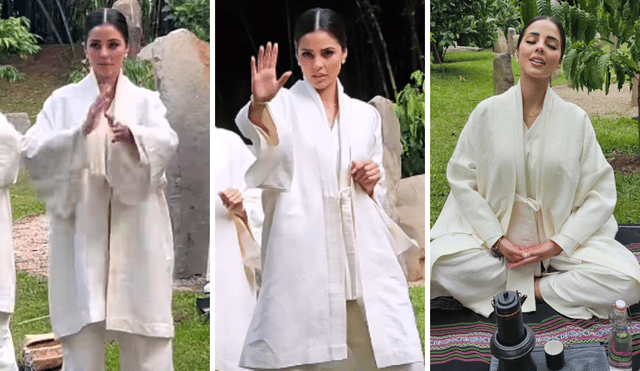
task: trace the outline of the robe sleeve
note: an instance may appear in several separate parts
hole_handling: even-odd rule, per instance
[[[236,118],[236,123],[243,135],[250,139],[253,143],[252,150],[256,157],[256,160],[246,173],[245,179],[248,187],[252,187],[273,190],[286,191],[290,188],[293,176],[294,163],[293,144],[290,113],[288,109],[289,103],[288,91],[284,87],[268,105],[268,109],[276,128],[279,141],[275,146],[267,138],[264,132],[256,127],[248,118],[250,102],[241,109]]]
[[[261,240],[261,233],[264,216],[261,201],[261,190],[257,188],[247,187],[245,179],[246,172],[256,159],[254,155],[251,151],[238,136],[234,134],[228,139],[232,142],[229,147],[231,151],[230,155],[233,161],[230,170],[232,173],[232,179],[233,187],[238,189],[242,194],[244,200],[243,205],[246,211],[250,230],[256,242],[259,244]]]
[[[479,124],[476,119],[476,111],[474,111],[461,133],[458,142],[447,167],[447,178],[454,198],[460,207],[465,219],[474,229],[487,246],[496,241],[504,232],[496,214],[482,194],[478,191],[478,179],[477,158],[485,154],[477,153],[479,147],[477,141],[482,140],[480,135],[476,132]]]
[[[26,133],[21,146],[23,164],[29,173],[38,191],[40,198],[46,202],[48,211],[57,217],[68,218],[72,213],[79,194],[79,188],[81,180],[81,170],[89,165],[86,159],[86,139],[81,130],[81,125],[71,125],[65,126],[62,122],[65,116],[64,98],[58,98],[55,93],[45,101],[42,111],[38,115],[35,123]]]
[[[18,175],[20,160],[20,151],[21,135],[9,124],[4,115],[0,114],[0,189],[4,189],[15,183]]]
[[[373,127],[374,143],[371,154],[370,159],[377,164],[380,171],[380,179],[374,188],[374,198],[380,206],[385,204],[386,190],[386,175],[383,163],[383,147],[382,134],[381,117],[377,109],[372,110],[376,116],[373,120]]]
[[[579,162],[580,176],[571,213],[557,234],[551,238],[570,256],[576,249],[611,218],[615,207],[617,196],[613,169],[607,162],[597,141],[595,133],[590,121],[585,113],[585,130],[583,142],[583,151]]]
[[[144,92],[148,94],[143,105],[139,106],[142,112],[141,121],[138,125],[128,125],[135,140],[137,153],[135,157],[126,146],[120,143],[114,144],[109,162],[109,180],[112,187],[114,196],[124,203],[132,205],[144,200],[148,194],[164,187],[166,183],[165,170],[175,153],[178,145],[178,137],[166,118],[166,109],[157,92]]]

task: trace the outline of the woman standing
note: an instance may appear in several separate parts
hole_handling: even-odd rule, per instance
[[[258,59],[252,58],[252,101],[239,112],[236,121],[244,135],[252,140],[257,159],[246,175],[248,185],[262,188],[265,217],[262,244],[262,285],[241,358],[241,366],[253,369],[304,369],[401,370],[424,369],[419,337],[404,275],[396,257],[395,244],[374,202],[384,198],[384,175],[381,169],[382,151],[380,118],[374,107],[346,96],[338,79],[340,70],[347,57],[345,27],[340,17],[329,9],[312,9],[302,14],[296,24],[294,35],[297,59],[305,79],[296,83],[290,90],[282,89],[291,71],[276,79],[277,44],[260,48]]]
[[[550,87],[551,75],[561,64],[565,46],[563,27],[553,18],[540,16],[527,23],[520,35],[516,54],[522,71],[519,83],[504,94],[482,101],[472,114],[460,137],[447,169],[451,192],[438,219],[431,230],[431,275],[432,293],[444,290],[472,310],[487,317],[492,313],[491,298],[503,290],[515,290],[544,301],[561,314],[573,318],[607,317],[611,306],[618,298],[634,304],[640,299],[640,267],[634,255],[614,239],[618,227],[612,214],[617,201],[613,170],[604,157],[587,114],[577,106],[558,97]],[[527,300],[522,308],[526,312],[535,310],[535,300]]]
[[[135,86],[121,73],[122,63],[128,52],[128,33],[125,17],[114,9],[96,9],[87,16],[85,31],[85,48],[92,72],[80,82],[57,89],[47,100],[34,125],[26,134],[25,165],[34,179],[41,197],[46,201],[50,227],[50,257],[49,302],[53,332],[62,344],[64,360],[63,370],[104,370],[104,337],[115,337],[119,342],[121,370],[173,370],[171,340],[174,333],[171,309],[173,258],[172,231],[163,189],[166,183],[164,169],[176,150],[178,139],[165,117],[166,110],[156,93]]]
[[[12,338],[9,325],[15,302],[15,283],[16,285],[14,255],[12,237],[12,218],[9,188],[17,178],[20,160],[20,146],[21,136],[6,119],[4,115],[0,114],[0,370],[14,371],[18,370]]]

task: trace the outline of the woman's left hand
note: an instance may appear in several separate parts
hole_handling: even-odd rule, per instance
[[[532,263],[537,262],[550,258],[559,254],[563,251],[561,247],[556,243],[550,239],[545,242],[541,244],[535,244],[527,246],[521,247],[523,255],[527,257],[517,262],[507,263],[507,268],[517,268],[524,265]]]
[[[353,161],[351,169],[351,175],[354,181],[361,186],[366,193],[371,197],[373,197],[374,188],[377,183],[381,178],[379,166],[374,162],[369,160],[367,161]]]
[[[105,112],[105,116],[112,131],[112,143],[117,143],[121,142],[126,144],[135,145],[135,140],[131,131],[128,126],[114,120],[114,118]]]

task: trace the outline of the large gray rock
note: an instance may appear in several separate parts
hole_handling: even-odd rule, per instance
[[[425,174],[420,175],[401,179],[399,183],[396,206],[399,214],[399,220],[398,224],[409,237],[417,241],[420,249],[417,251],[408,252],[405,260],[408,272],[408,281],[412,282],[425,280]]]
[[[178,135],[180,142],[175,160],[167,169],[168,185],[166,190],[173,227],[175,248],[175,267],[174,274],[177,279],[206,274],[209,247],[210,179],[210,123],[209,44],[196,38],[194,34],[185,29],[178,29],[144,47],[139,54],[139,58],[151,61],[154,66],[156,81],[156,87],[167,110],[167,118]]]
[[[378,111],[381,117],[383,148],[383,164],[386,180],[386,197],[383,208],[393,221],[398,221],[398,217],[396,209],[397,190],[401,175],[401,157],[402,149],[400,124],[391,101],[381,96],[375,96],[369,103],[373,105]]]
[[[6,113],[5,116],[9,122],[14,126],[15,130],[19,132],[24,135],[31,126],[29,116],[25,113]]]
[[[142,12],[138,0],[119,0],[114,3],[112,8],[118,10],[126,17],[129,35],[129,45],[130,49],[129,53],[129,57],[135,57],[139,53],[141,46],[143,34],[142,23]]]
[[[502,53],[495,58],[493,62],[493,75],[494,91],[494,95],[498,95],[503,93],[509,89],[514,85],[514,78],[512,69],[511,64],[511,55],[508,53]]]
[[[509,51],[508,46],[507,40],[505,36],[503,31],[499,28],[496,32],[498,35],[494,44],[493,51],[496,53],[504,53]]]

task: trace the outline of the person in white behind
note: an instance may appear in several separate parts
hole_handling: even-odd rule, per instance
[[[16,282],[14,256],[12,236],[12,215],[9,188],[17,178],[20,160],[21,136],[6,119],[4,115],[0,114],[0,370],[7,371],[18,371],[12,338],[9,326],[11,315],[14,311],[15,299],[15,288]]]
[[[227,130],[217,128],[214,132],[215,182],[215,258],[215,369],[222,371],[247,370],[238,366],[243,344],[253,312],[258,292],[260,263],[259,239],[263,216],[260,200],[260,190],[247,188],[245,181],[245,174],[250,165],[255,161],[255,157],[237,134]]]

